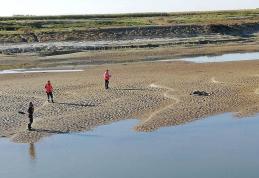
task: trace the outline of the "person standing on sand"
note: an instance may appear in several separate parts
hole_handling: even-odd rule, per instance
[[[45,86],[45,90],[47,94],[48,100],[49,103],[51,98],[52,103],[54,103],[53,97],[53,93],[51,92],[53,92],[53,88],[50,81],[49,80]]]
[[[103,76],[105,81],[105,89],[109,89],[109,80],[111,77],[111,76],[108,69],[107,69]]]
[[[31,126],[33,122],[33,119],[34,107],[32,102],[29,103],[28,114],[29,119],[28,130],[31,131],[32,129],[32,127]]]

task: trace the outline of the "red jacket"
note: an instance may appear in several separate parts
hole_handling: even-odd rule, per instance
[[[53,91],[53,89],[52,85],[47,83],[45,86],[45,90],[48,94],[49,93]]]
[[[104,80],[109,80],[111,76],[109,73],[109,72],[106,71],[103,76],[104,78]]]

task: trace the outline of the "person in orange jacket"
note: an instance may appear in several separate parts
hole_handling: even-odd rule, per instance
[[[108,69],[107,69],[103,76],[105,81],[105,89],[108,89],[109,87],[109,81],[111,77],[111,76]]]
[[[49,80],[45,86],[45,90],[47,94],[48,100],[48,102],[50,102],[50,98],[53,104],[54,103],[53,96],[53,89],[52,85],[50,81]]]

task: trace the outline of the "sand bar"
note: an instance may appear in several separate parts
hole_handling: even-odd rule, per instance
[[[85,71],[70,73],[44,73],[12,74],[0,75],[1,83],[0,95],[1,99],[0,106],[0,137],[7,137],[16,142],[28,143],[37,141],[46,136],[65,133],[85,131],[95,128],[97,126],[129,118],[139,118],[139,124],[135,126],[135,130],[140,131],[153,131],[161,127],[183,124],[189,122],[209,116],[227,112],[231,112],[240,117],[254,114],[259,111],[259,97],[257,91],[259,84],[258,69],[259,61],[241,61],[237,62],[213,63],[196,64],[188,62],[177,62],[117,64],[96,66],[88,67]],[[26,111],[30,101],[33,101],[35,105],[35,121],[33,124],[34,131],[28,132],[27,127],[28,119],[26,115],[20,115],[18,111]],[[43,87],[47,80],[51,80],[54,86],[55,90],[54,94],[56,102],[54,104],[46,102],[46,98]],[[106,68],[110,69],[113,76],[111,80],[111,89],[105,91],[102,76],[103,72]],[[190,95],[191,91],[199,90],[213,93],[209,96],[196,96]]]

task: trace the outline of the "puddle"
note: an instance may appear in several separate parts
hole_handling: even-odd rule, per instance
[[[76,72],[81,72],[85,70],[77,69],[47,69],[39,68],[35,68],[33,69],[18,69],[8,70],[4,70],[0,71],[0,75],[3,74],[18,74],[35,73],[59,73]]]
[[[235,53],[227,54],[216,56],[207,56],[191,57],[187,58],[175,59],[159,60],[159,61],[166,62],[174,61],[178,60],[191,62],[200,63],[217,62],[225,62],[236,61],[253,60],[258,60],[259,58],[259,52],[255,52],[251,53]]]
[[[131,120],[123,121],[109,125],[99,127],[95,130],[90,132],[58,135],[47,138],[36,144],[14,144],[5,139],[0,139],[0,177],[7,178],[44,178],[48,177],[59,178],[83,178],[87,177],[92,178],[156,178],[160,177],[193,178],[242,178],[246,177],[253,178],[258,178],[259,174],[259,161],[258,157],[259,151],[259,116],[246,119],[235,119],[229,114],[222,114],[224,115],[215,116],[180,126],[164,128],[152,133],[137,133],[131,129],[139,122],[136,120]]]

